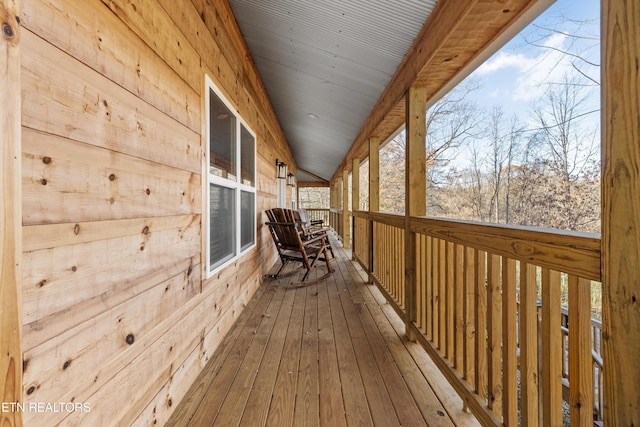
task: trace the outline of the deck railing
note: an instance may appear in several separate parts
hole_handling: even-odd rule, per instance
[[[336,233],[339,238],[341,239],[343,235],[343,222],[342,218],[343,212],[341,209],[337,209],[331,208],[329,214],[329,224],[333,229]]]
[[[311,221],[318,221],[320,220],[324,222],[324,224],[329,225],[330,209],[328,208],[305,208],[308,214]]]
[[[594,235],[419,217],[411,217],[407,227],[404,216],[356,211],[354,215],[354,257],[386,294],[388,300],[403,317],[408,311],[416,316],[407,323],[408,329],[427,350],[470,408],[484,425],[518,425],[520,419],[521,425],[563,425],[563,381],[567,386],[571,425],[591,425],[601,409],[601,393],[602,363],[599,354],[594,357],[590,294],[592,281],[600,281],[600,238]],[[405,287],[405,236],[407,228],[415,244],[414,270],[415,274],[415,290]],[[562,321],[561,288],[564,283],[568,288],[568,323]]]

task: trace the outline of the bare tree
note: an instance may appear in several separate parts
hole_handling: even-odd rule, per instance
[[[550,84],[542,98],[534,108],[533,112],[536,120],[540,126],[537,130],[537,135],[542,144],[540,151],[543,159],[547,161],[550,169],[559,182],[558,197],[557,202],[560,208],[558,227],[569,229],[576,229],[580,213],[574,209],[573,203],[572,190],[574,183],[583,176],[588,165],[593,161],[596,154],[595,133],[586,123],[585,118],[588,114],[587,95],[584,87],[575,83],[579,80],[575,77],[565,75],[561,84]]]
[[[570,60],[570,64],[574,71],[580,75],[584,81],[579,84],[600,86],[599,72],[600,28],[595,18],[576,20],[562,14],[556,18],[556,22],[552,22],[546,25],[533,24],[531,26],[536,30],[523,38],[526,44],[553,52],[558,52]],[[555,36],[560,36],[568,42],[561,47],[555,46],[545,42]]]
[[[426,155],[428,180],[431,185],[438,185],[444,168],[457,153],[458,149],[470,140],[476,138],[481,131],[482,116],[479,108],[475,102],[470,100],[470,94],[479,88],[479,83],[475,80],[471,79],[464,82],[435,103],[427,112],[426,121],[427,136],[426,141]]]

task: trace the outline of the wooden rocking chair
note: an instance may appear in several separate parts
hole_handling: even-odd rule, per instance
[[[333,273],[327,253],[327,248],[326,244],[327,238],[326,234],[317,235],[304,240],[304,233],[299,223],[295,221],[292,212],[281,208],[277,208],[265,211],[269,220],[266,224],[269,228],[271,234],[279,254],[282,264],[277,273],[271,277],[277,278],[287,264],[291,261],[301,262],[303,267],[307,270],[300,282],[294,283],[294,285],[309,285],[317,283],[327,278]],[[324,261],[328,270],[326,274],[315,280],[307,282],[311,270],[315,267],[318,260]]]

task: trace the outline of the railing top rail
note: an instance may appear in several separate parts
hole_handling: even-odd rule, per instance
[[[309,208],[305,207],[304,209],[308,211],[330,211],[330,208]]]
[[[428,217],[411,217],[410,222],[411,231],[427,235],[503,256],[592,280],[601,281],[600,261],[601,255],[601,240],[598,234],[512,225],[496,224]],[[363,218],[397,227],[404,227],[404,216],[400,214],[360,211],[353,211],[354,217]]]
[[[518,226],[493,224],[454,220],[448,220],[425,217],[412,217],[410,224],[412,232],[420,233],[511,258],[596,281],[601,281],[600,260],[600,237],[596,234]]]
[[[405,224],[405,216],[401,214],[390,213],[376,212],[358,211],[354,211],[353,214],[354,217],[363,218],[386,224],[395,227],[400,228],[404,228]]]

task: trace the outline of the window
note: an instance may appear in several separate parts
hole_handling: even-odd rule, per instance
[[[207,134],[208,146],[206,152],[208,170],[204,179],[208,188],[206,205],[207,265],[208,276],[254,246],[256,241],[256,150],[255,135],[233,109],[207,76],[206,81],[206,100]]]

